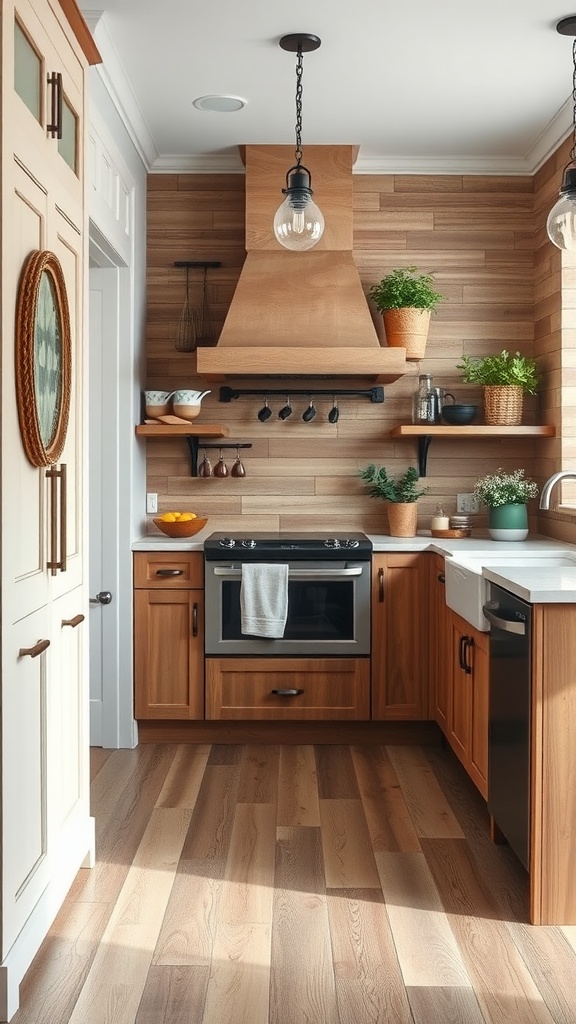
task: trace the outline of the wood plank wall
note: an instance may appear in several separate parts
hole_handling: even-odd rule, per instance
[[[230,404],[218,403],[218,386],[204,402],[200,421],[227,424],[231,441],[252,442],[253,449],[241,452],[246,478],[190,479],[187,447],[183,440],[148,441],[148,489],[159,493],[160,509],[185,508],[209,515],[214,529],[234,529],[242,516],[242,528],[299,530],[331,527],[386,532],[384,505],[368,497],[356,473],[371,460],[397,473],[417,461],[414,441],[389,438],[389,429],[400,422],[410,422],[410,400],[419,372],[432,372],[436,384],[448,387],[461,400],[482,402],[478,391],[462,384],[456,366],[463,353],[481,355],[506,349],[542,355],[549,379],[540,410],[537,400],[528,400],[524,422],[554,421],[554,404],[558,402],[558,347],[551,325],[558,303],[556,255],[534,227],[534,186],[542,209],[551,205],[561,153],[536,177],[354,175],[354,254],[365,289],[396,266],[416,265],[421,272],[434,272],[439,289],[447,298],[433,317],[426,358],[413,366],[412,374],[385,388],[385,405],[343,399],[338,425],[326,422],[331,400],[315,400],[319,415],[309,424],[302,423],[303,400],[294,401],[294,415],[283,423],[275,415],[285,400],[271,402],[275,414],[264,425],[256,419],[261,399],[242,399]],[[172,267],[175,260],[221,260],[222,267],[209,273],[209,299],[217,330],[223,321],[244,259],[244,180],[242,175],[150,175],[148,205],[148,259],[147,388],[203,387],[195,372],[195,355],[175,351],[174,339],[185,296],[185,272]],[[455,511],[455,492],[471,490],[477,477],[500,466],[547,474],[559,454],[553,442],[509,441],[435,440],[430,448],[427,481],[431,493],[419,501],[419,526],[426,527],[438,501],[449,514]],[[202,274],[194,272],[190,279],[193,302],[200,302]],[[536,287],[534,277],[535,240],[539,259]],[[226,460],[231,466],[235,453],[226,451]]]

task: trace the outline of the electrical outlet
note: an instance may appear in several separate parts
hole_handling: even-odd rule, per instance
[[[481,510],[481,502],[479,497],[473,493],[458,493],[457,496],[456,509],[457,513],[466,514],[478,514]]]
[[[158,514],[158,497],[157,493],[148,492],[146,496],[146,510],[147,514]]]

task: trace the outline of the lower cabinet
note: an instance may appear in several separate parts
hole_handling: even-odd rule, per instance
[[[198,552],[137,552],[134,557],[135,594],[134,599],[134,638],[135,714],[137,719],[204,719],[204,620],[203,555]]]
[[[365,720],[370,718],[370,658],[352,659],[265,658],[265,657],[206,658],[206,719],[295,721],[300,720]]]
[[[488,712],[489,688],[489,635],[477,630],[455,613],[451,611],[449,619],[449,650],[450,654],[448,708],[446,738],[482,795],[486,800],[488,785]]]
[[[376,720],[422,720],[429,718],[428,695],[428,659],[423,655],[427,649],[428,619],[427,608],[429,557],[427,553],[375,554],[373,561],[372,596],[372,718]]]

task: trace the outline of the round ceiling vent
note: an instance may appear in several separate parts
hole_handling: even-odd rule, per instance
[[[197,98],[193,100],[193,105],[198,109],[206,111],[223,112],[235,112],[241,109],[246,105],[246,101],[240,97],[228,95],[205,95]]]

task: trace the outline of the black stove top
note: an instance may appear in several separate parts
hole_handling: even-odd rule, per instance
[[[318,533],[293,533],[247,532],[242,534],[224,533],[212,533],[204,543],[205,560],[212,561],[218,560],[231,555],[235,560],[256,561],[277,560],[308,560],[315,559],[324,560],[348,558],[352,557],[357,560],[369,560],[372,552],[372,543],[364,533],[341,531]]]

